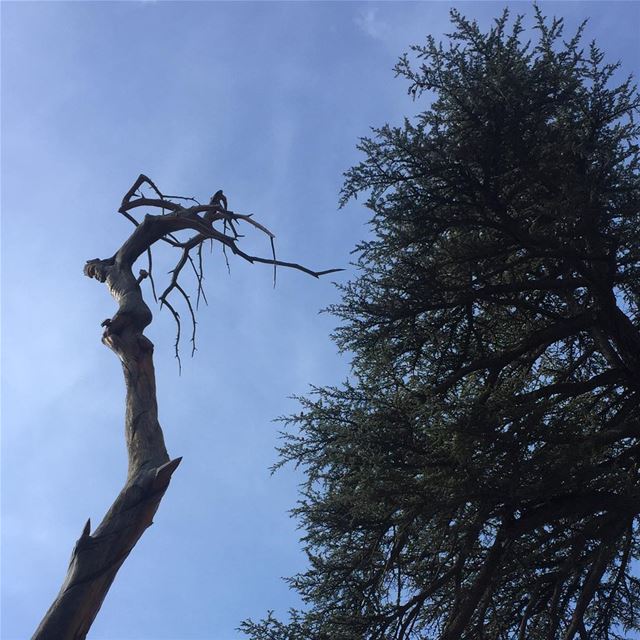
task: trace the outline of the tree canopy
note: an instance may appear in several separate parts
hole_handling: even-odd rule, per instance
[[[528,42],[522,17],[511,20],[506,10],[487,32],[452,10],[453,31],[444,46],[431,37],[398,62],[395,72],[409,81],[409,94],[428,103],[421,115],[398,126],[382,126],[358,145],[365,159],[346,173],[342,202],[366,192],[373,235],[357,247],[357,277],[342,288],[343,301],[331,309],[342,322],[334,337],[342,350],[353,354],[353,377],[340,386],[314,389],[288,423],[279,465],[290,462],[304,469],[305,480],[295,514],[301,525],[310,568],[289,580],[306,604],[283,623],[273,616],[241,627],[254,640],[393,638],[486,639],[619,639],[640,627],[640,581],[632,569],[639,556],[640,352],[640,185],[637,117],[640,99],[631,79],[618,80],[619,64],[610,64],[595,43],[583,45],[584,24],[566,40],[561,19],[547,19],[535,6],[534,41]]]

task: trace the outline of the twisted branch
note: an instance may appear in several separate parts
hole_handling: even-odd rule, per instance
[[[193,197],[164,195],[150,178],[141,174],[123,198],[119,211],[123,215],[137,227],[143,224],[128,212],[141,207],[159,208],[163,211],[161,217],[146,215],[145,220],[151,218],[166,226],[166,232],[158,238],[154,236],[147,247],[149,254],[149,271],[151,275],[151,244],[158,240],[168,242],[172,247],[182,249],[182,253],[175,266],[170,272],[171,278],[165,289],[157,299],[161,307],[166,307],[172,315],[176,324],[177,339],[174,346],[176,357],[180,366],[179,350],[181,330],[180,315],[175,306],[169,303],[169,297],[175,290],[183,298],[189,312],[192,328],[192,356],[196,350],[196,312],[201,298],[208,304],[203,286],[204,274],[202,256],[202,246],[206,240],[216,241],[221,244],[229,268],[226,249],[247,262],[272,265],[274,269],[273,281],[275,287],[277,267],[295,269],[317,278],[342,269],[315,271],[297,263],[278,260],[275,251],[275,234],[249,214],[238,213],[228,209],[227,199],[221,190],[211,197],[209,204],[202,205]],[[247,223],[268,237],[272,254],[271,258],[251,255],[243,251],[237,244],[243,236],[235,229],[238,223]],[[196,278],[196,303],[194,309],[189,296],[179,281],[181,271],[188,261]],[[173,232],[187,229],[197,232],[190,239],[180,242]],[[144,187],[150,188],[156,198],[147,197],[141,192]],[[193,206],[185,207],[173,200],[195,202]],[[197,265],[190,253],[197,250]],[[218,230],[213,225],[222,221],[222,230]]]
[[[165,197],[148,177],[140,175],[123,199],[119,212],[132,222],[135,229],[111,258],[87,260],[84,270],[85,275],[105,284],[118,305],[116,313],[101,324],[105,329],[101,340],[121,359],[126,388],[125,434],[128,458],[128,471],[125,485],[98,527],[91,534],[91,524],[88,520],[73,550],[66,578],[59,593],[34,634],[32,640],[84,640],[120,567],[147,527],[151,525],[155,513],[181,458],[169,459],[158,418],[152,342],[142,334],[152,319],[151,311],[143,299],[140,283],[148,276],[155,299],[155,286],[152,275],[152,246],[160,240],[182,250],[181,255],[171,273],[171,279],[157,301],[173,315],[177,329],[175,350],[179,365],[180,314],[169,299],[174,290],[183,298],[190,315],[192,326],[192,354],[195,350],[196,312],[186,291],[179,280],[184,264],[190,263],[197,278],[197,301],[206,299],[203,288],[202,245],[206,240],[217,241],[243,259],[297,269],[316,277],[339,269],[316,272],[300,265],[246,254],[236,246],[240,236],[235,230],[234,223],[246,222],[273,240],[273,234],[249,216],[228,211],[226,198],[220,190],[207,205],[201,205],[193,198]],[[145,215],[141,222],[128,212],[143,206],[162,209],[160,215]],[[140,270],[138,278],[133,275],[133,265],[142,254],[147,254],[148,270]],[[187,242],[180,242],[174,233],[190,229],[196,233]],[[185,207],[174,202],[170,198],[196,202],[195,206]],[[148,198],[141,192],[144,187],[151,189],[156,197]],[[189,252],[195,249],[199,252],[197,266]],[[212,226],[219,221],[223,223],[222,232]],[[226,234],[228,227],[234,236]]]

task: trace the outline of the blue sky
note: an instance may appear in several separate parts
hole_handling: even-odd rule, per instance
[[[210,305],[200,310],[198,352],[192,360],[185,340],[181,377],[172,353],[174,330],[170,314],[157,312],[148,334],[155,344],[160,417],[170,455],[184,457],[155,519],[119,573],[89,636],[96,640],[231,640],[240,621],[274,609],[281,615],[299,602],[280,578],[304,568],[296,527],[286,512],[295,503],[297,476],[292,469],[269,476],[279,427],[271,419],[297,409],[289,395],[306,392],[309,384],[336,384],[348,374],[348,362],[328,339],[336,320],[318,310],[339,299],[333,283],[351,277],[350,250],[367,234],[367,211],[357,202],[336,210],[342,173],[359,159],[355,144],[374,125],[399,122],[424,107],[409,100],[404,83],[391,70],[398,56],[430,33],[439,38],[448,30],[448,8],[454,5],[486,26],[505,3],[147,2],[1,2],[2,28],[2,577],[1,638],[11,640],[29,637],[60,587],[72,548],[88,516],[95,527],[122,486],[126,472],[123,431],[124,387],[118,359],[100,343],[100,322],[116,309],[105,288],[81,275],[85,259],[110,256],[132,230],[115,210],[139,172],[147,173],[164,192],[206,199],[222,187],[233,210],[250,213],[276,233],[279,257],[316,268],[347,267],[345,272],[317,281],[299,273],[280,270],[275,291],[270,268],[232,261],[230,276],[218,248],[207,259],[205,284]],[[571,31],[584,17],[591,16],[586,39],[596,38],[612,59],[622,59],[624,72],[639,72],[640,2],[542,2],[544,12],[565,16]],[[268,242],[256,235],[246,246],[268,256]],[[530,3],[509,3],[516,12],[532,13]],[[155,278],[170,264],[159,253]]]

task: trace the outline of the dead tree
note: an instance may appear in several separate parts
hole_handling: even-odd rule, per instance
[[[277,266],[295,268],[316,277],[338,270],[316,272],[300,265],[277,260],[273,248],[273,234],[250,216],[229,211],[223,191],[217,192],[206,205],[199,204],[195,199],[163,195],[149,178],[141,174],[124,197],[119,210],[136,228],[111,258],[89,260],[84,267],[84,274],[106,284],[118,307],[114,316],[102,323],[105,328],[101,341],[121,359],[126,386],[125,436],[128,455],[128,472],[125,485],[93,534],[88,520],[73,550],[67,574],[60,591],[31,640],[77,640],[85,638],[118,570],[152,520],[181,457],[171,459],[166,449],[162,430],[158,422],[152,342],[142,334],[152,319],[152,312],[143,299],[140,282],[149,277],[154,298],[172,314],[177,328],[175,351],[177,358],[182,323],[171,294],[181,295],[190,315],[193,349],[195,345],[195,309],[200,299],[204,299],[202,248],[207,240],[221,244],[224,250],[252,263],[257,262],[273,265],[274,273]],[[159,241],[166,242],[181,253],[164,291],[157,297],[152,272],[152,246]],[[271,259],[249,255],[239,248],[239,225],[246,223],[269,237],[273,253]],[[188,265],[196,276],[197,298],[195,306],[180,281],[182,269]],[[133,273],[134,264],[146,252],[149,266],[136,277]],[[146,214],[140,223],[131,212],[140,208],[160,210],[156,215]],[[182,231],[193,232],[185,241],[175,235]],[[176,200],[192,203],[186,207]],[[151,192],[150,198],[143,189]]]

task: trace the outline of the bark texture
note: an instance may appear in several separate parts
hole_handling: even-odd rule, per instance
[[[151,311],[143,300],[138,280],[132,274],[132,266],[137,257],[162,235],[162,228],[172,226],[167,218],[167,224],[155,224],[150,218],[147,224],[141,224],[113,258],[89,261],[84,270],[86,275],[105,283],[119,306],[113,318],[104,322],[105,330],[102,340],[121,360],[126,384],[126,408],[125,433],[128,455],[128,472],[125,485],[96,530],[91,534],[89,520],[73,550],[66,578],[59,593],[33,636],[34,640],[73,640],[85,638],[94,619],[118,570],[147,527],[151,525],[160,502],[181,459],[170,460],[158,420],[152,343],[143,334],[143,330],[152,321]]]
[[[33,636],[33,640],[75,640],[84,639],[118,570],[145,530],[149,526],[181,458],[170,460],[158,420],[152,343],[142,334],[153,318],[143,298],[139,283],[149,276],[153,294],[156,298],[152,269],[151,248],[157,241],[164,241],[181,253],[168,285],[157,299],[175,318],[177,330],[175,349],[177,358],[181,326],[179,314],[168,298],[173,293],[180,294],[190,315],[194,348],[197,304],[201,298],[207,301],[202,288],[202,247],[206,240],[217,243],[245,261],[272,265],[274,269],[278,266],[296,269],[315,277],[341,270],[313,271],[299,264],[275,259],[274,235],[249,215],[227,210],[227,198],[220,189],[205,206],[190,198],[163,195],[147,176],[141,174],[124,197],[119,212],[134,224],[135,229],[112,258],[89,260],[84,269],[85,275],[105,284],[119,306],[114,316],[102,322],[105,329],[102,340],[121,360],[126,386],[126,410],[125,433],[128,456],[128,473],[125,485],[97,529],[91,534],[89,520],[73,550],[67,575],[59,593]],[[265,258],[244,253],[237,244],[242,235],[235,228],[244,223],[269,237],[274,258]],[[195,307],[179,281],[184,265],[191,265],[197,284],[197,299]],[[133,275],[133,265],[144,252],[148,259],[148,271],[141,270],[139,277]],[[130,212],[141,207],[162,211],[157,215],[146,214],[140,222]],[[194,234],[182,242],[174,234],[187,231]],[[189,208],[177,203],[175,199],[197,203]],[[148,198],[142,189],[150,190],[155,197]]]

